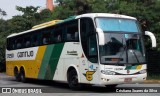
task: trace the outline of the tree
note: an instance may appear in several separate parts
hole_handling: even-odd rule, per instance
[[[37,12],[40,7],[39,6],[35,7],[31,6],[28,6],[24,8],[19,6],[16,6],[16,8],[17,10],[22,12],[24,14],[22,15],[29,18],[33,16],[34,16],[35,12],[36,14]]]
[[[53,20],[53,18],[51,18],[52,14],[52,13],[49,9],[45,9],[43,10],[38,14],[36,15],[39,15],[40,18],[39,19],[40,22],[37,23],[42,23],[47,22]]]
[[[0,44],[0,72],[3,71],[5,71],[5,50],[4,52],[5,48],[5,37],[4,39],[5,34],[4,33],[7,29],[6,21],[2,19],[2,17],[7,15],[7,13],[0,8],[0,18],[1,16],[0,23],[0,39],[1,37]]]
[[[0,20],[0,33],[3,32],[5,32],[7,29],[7,24],[5,20],[1,19]]]
[[[0,8],[0,15],[1,19],[2,17],[7,15],[7,13]]]
[[[13,33],[16,33],[24,31],[32,28],[32,27],[35,23],[36,22],[35,18],[35,14],[37,14],[38,7],[33,8],[35,7],[32,6],[26,7],[27,8],[18,7],[17,5],[17,10],[21,11],[24,14],[21,16],[13,16],[13,18],[9,20],[6,20],[0,19],[0,39],[1,37],[0,44],[0,71],[5,70],[5,54],[6,40],[7,36]],[[5,16],[6,15],[5,11],[0,10],[0,13],[2,13],[1,15]]]
[[[27,24],[29,24],[30,27],[29,29],[36,24],[37,24],[37,21],[39,21],[40,17],[38,12],[38,10],[40,8],[39,6],[35,7],[34,6],[26,6],[25,8],[19,6],[16,6],[16,8],[18,11],[21,11],[23,14],[22,14],[23,19],[25,22],[29,22]],[[28,29],[27,27],[26,29]],[[30,23],[30,24],[29,23]]]

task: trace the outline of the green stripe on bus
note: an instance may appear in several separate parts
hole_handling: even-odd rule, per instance
[[[138,65],[134,65],[136,66],[126,66],[125,70],[135,70],[136,69]]]
[[[76,16],[70,16],[70,17],[61,21],[56,23],[56,24],[60,24],[68,21],[75,20]]]
[[[132,67],[133,66],[126,66],[125,70],[130,70]]]
[[[45,74],[45,79],[50,80],[52,80],[55,73],[56,68],[61,54],[62,52],[63,46],[64,48],[64,43],[58,43],[60,44],[56,44],[53,49],[50,60],[48,65],[48,69]]]
[[[132,65],[131,70],[135,70],[137,67],[138,66],[133,66]]]
[[[55,45],[48,45],[45,51],[45,53],[43,57],[42,62],[38,76],[39,79],[44,79],[47,68],[51,57],[54,46]]]

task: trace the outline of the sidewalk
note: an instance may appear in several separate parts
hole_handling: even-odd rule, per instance
[[[160,84],[160,80],[147,80],[143,82],[146,84]]]

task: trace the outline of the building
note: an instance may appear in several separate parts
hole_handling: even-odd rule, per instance
[[[54,7],[53,0],[46,0],[46,8],[52,11],[54,10]]]

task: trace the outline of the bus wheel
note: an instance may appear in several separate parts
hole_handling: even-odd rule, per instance
[[[20,78],[23,83],[25,83],[27,80],[25,76],[25,74],[24,69],[21,69],[20,74]]]
[[[78,83],[78,76],[76,70],[71,70],[70,72],[69,70],[68,77],[68,81],[69,87],[73,90],[77,90],[81,89],[81,84]]]
[[[114,88],[118,85],[115,84],[113,85],[106,85],[105,84],[106,88],[111,89],[116,89]]]
[[[21,81],[20,76],[18,72],[18,68],[16,66],[14,69],[14,74],[16,81],[20,82]]]

